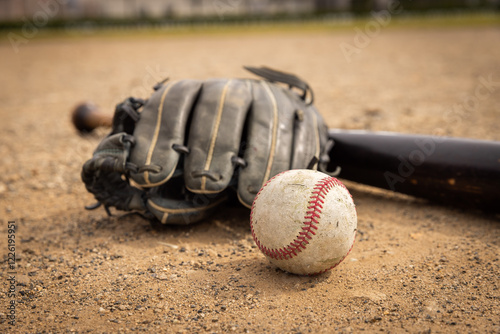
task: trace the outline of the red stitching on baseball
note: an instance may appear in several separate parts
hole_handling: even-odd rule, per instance
[[[265,183],[256,196],[252,205],[250,217],[251,232],[254,240],[261,251],[270,258],[282,260],[287,260],[292,258],[305,249],[311,238],[316,234],[313,230],[317,230],[320,223],[321,213],[323,208],[324,200],[329,191],[335,186],[340,186],[347,190],[347,188],[340,181],[333,177],[326,177],[320,180],[314,187],[308,203],[307,211],[304,219],[302,230],[290,244],[278,249],[270,249],[261,244],[260,240],[256,237],[253,226],[253,214],[255,203],[262,191],[273,179],[286,172],[286,171],[276,175]],[[354,244],[354,239],[350,249],[344,257],[337,263],[331,267],[315,274],[320,274],[334,268],[343,261],[353,248]]]

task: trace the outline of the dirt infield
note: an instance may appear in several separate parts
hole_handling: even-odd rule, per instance
[[[331,127],[448,135],[500,141],[500,31],[498,27],[456,28],[386,29],[362,44],[355,31],[274,32],[267,34],[194,34],[124,38],[103,37],[31,39],[15,52],[7,42],[0,44],[1,157],[0,172],[1,254],[7,261],[8,221],[16,221],[15,243],[17,267],[13,275],[6,260],[1,265],[0,333],[87,332],[192,332],[309,333],[355,332],[500,333],[499,288],[499,217],[442,206],[346,182],[357,206],[359,229],[353,251],[334,271],[313,278],[290,275],[272,267],[255,246],[250,234],[248,210],[235,205],[219,211],[214,217],[196,225],[155,230],[140,217],[108,218],[104,210],[86,211],[83,207],[95,201],[85,190],[79,175],[82,163],[89,158],[105,131],[86,137],[78,136],[70,124],[69,112],[76,103],[90,99],[111,113],[116,103],[128,96],[147,97],[153,84],[167,76],[173,79],[247,76],[241,65],[265,65],[295,73],[308,80],[315,92],[317,106]],[[15,276],[15,297],[9,296],[10,276]],[[8,324],[15,313],[15,325]]]

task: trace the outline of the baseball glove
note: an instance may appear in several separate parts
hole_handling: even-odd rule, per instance
[[[98,146],[92,158],[84,164],[81,175],[88,191],[93,193],[98,202],[94,208],[103,204],[109,214],[109,206],[120,210],[141,212],[157,219],[164,224],[186,224],[200,220],[227,199],[236,196],[243,205],[250,207],[261,186],[271,177],[285,170],[307,168],[324,170],[328,162],[329,145],[326,125],[313,105],[313,94],[307,83],[293,75],[265,68],[245,67],[251,72],[266,80],[238,79],[184,80],[158,84],[149,100],[130,98],[117,105],[113,119],[113,130]]]

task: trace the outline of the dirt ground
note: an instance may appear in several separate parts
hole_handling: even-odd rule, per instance
[[[120,37],[105,36],[32,38],[16,52],[5,39],[0,45],[0,139],[0,173],[1,255],[0,332],[19,333],[82,332],[185,332],[316,333],[349,332],[500,333],[499,283],[499,217],[457,208],[446,207],[347,182],[357,207],[359,231],[354,249],[344,262],[332,271],[315,277],[294,276],[273,268],[255,246],[250,234],[248,210],[238,206],[223,207],[214,217],[195,225],[156,230],[138,216],[108,218],[104,210],[86,211],[84,206],[95,202],[80,180],[80,170],[106,131],[80,137],[71,126],[69,112],[76,103],[90,99],[111,114],[115,104],[130,95],[147,98],[154,83],[167,76],[173,79],[250,76],[241,65],[265,65],[297,74],[308,80],[315,91],[317,106],[331,128],[368,129],[500,140],[500,29],[496,27],[385,29],[362,44],[355,30],[274,31],[267,33],[191,34]],[[16,266],[12,275],[7,261],[8,221],[15,221]],[[10,276],[16,276],[15,297],[9,297]],[[9,323],[11,301],[15,301],[15,326]],[[348,60],[341,48],[347,45],[356,48]]]

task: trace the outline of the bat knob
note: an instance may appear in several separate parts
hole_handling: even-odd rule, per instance
[[[79,104],[73,109],[72,116],[72,122],[76,129],[81,133],[90,133],[96,128],[101,126],[105,126],[109,127],[112,121],[111,117],[101,113],[96,105],[91,102],[84,102]]]

